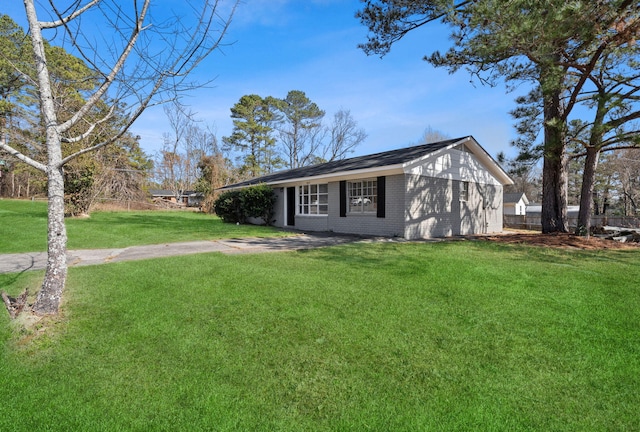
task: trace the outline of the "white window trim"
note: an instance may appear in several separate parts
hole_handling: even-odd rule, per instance
[[[469,200],[469,182],[467,181],[462,181],[461,183],[460,181],[459,201],[462,202],[468,202]]]
[[[329,188],[328,183],[314,183],[312,184],[307,184],[301,185],[296,187],[296,217],[328,217],[329,211]],[[323,205],[327,205],[327,213],[301,213],[301,207],[306,204],[302,204],[301,202],[302,191],[304,187],[310,187],[316,185],[318,192],[315,194],[319,197],[321,195],[327,195],[327,204],[320,204],[319,202],[316,204],[308,203],[307,206],[316,205],[318,206]],[[327,193],[320,193],[319,191],[321,185],[326,185],[327,189]],[[309,197],[311,194],[309,191]]]
[[[358,179],[347,182],[347,191],[346,195],[347,203],[347,214],[350,215],[356,216],[360,215],[364,216],[368,216],[377,214],[378,195],[377,184],[377,178],[366,178],[362,179]],[[371,195],[375,198],[376,207],[371,210],[364,211],[364,206],[362,211],[351,211],[351,185],[354,183],[361,183],[361,189],[364,182],[375,182],[375,194]],[[363,195],[362,192],[358,199]]]

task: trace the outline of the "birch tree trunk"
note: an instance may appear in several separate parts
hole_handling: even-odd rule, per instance
[[[34,56],[39,92],[41,114],[46,131],[47,159],[46,171],[48,182],[48,250],[47,265],[44,280],[32,309],[35,314],[57,314],[66,281],[67,273],[66,250],[67,237],[64,216],[64,179],[62,169],[62,149],[61,136],[59,131],[54,98],[50,78],[41,26],[38,20],[32,0],[25,0],[25,10],[29,23],[31,40]]]
[[[62,169],[53,168],[47,173],[48,181],[48,244],[47,265],[44,280],[32,309],[34,313],[41,315],[57,313],[59,308],[67,277],[67,236],[64,215],[64,185]]]

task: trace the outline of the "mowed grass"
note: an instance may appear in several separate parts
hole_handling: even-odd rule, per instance
[[[216,216],[188,211],[157,211],[123,212],[93,212],[89,218],[67,218],[68,249],[117,248],[138,245],[172,242],[226,238],[280,236],[288,234],[270,227],[226,224]],[[0,200],[0,253],[11,253],[45,251],[47,246],[47,203],[16,200]]]
[[[640,423],[640,255],[634,251],[576,252],[469,241],[415,244],[355,244],[311,251],[237,256],[210,254],[71,269],[63,315],[42,332],[18,332],[5,315],[1,317],[0,399],[3,403],[0,430],[162,430],[279,431],[568,430],[637,430]],[[0,275],[0,283],[16,293],[42,275],[26,273],[19,275]]]

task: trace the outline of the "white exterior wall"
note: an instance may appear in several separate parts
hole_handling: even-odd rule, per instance
[[[503,219],[503,185],[484,185],[483,191],[485,195],[487,207],[485,210],[486,233],[499,233],[503,231],[504,222]]]
[[[273,226],[280,227],[284,227],[285,221],[285,208],[284,204],[285,190],[282,188],[273,188],[276,196],[276,202],[274,206],[274,213],[273,220],[274,218]]]
[[[328,183],[329,215],[295,215],[295,226],[291,227],[303,231],[324,231],[365,235],[394,236],[404,236],[404,175],[398,175],[386,176],[385,185],[385,218],[378,218],[376,213],[368,214],[353,214],[347,213],[345,217],[340,217],[340,181],[333,181]],[[275,226],[284,228],[286,217],[286,188],[279,192],[280,188],[276,186],[275,190],[278,196],[275,206],[276,207]],[[362,176],[362,179],[373,177]]]
[[[405,174],[387,175],[385,183],[385,218],[378,218],[376,214],[348,214],[340,218],[340,182],[336,180],[328,182],[329,215],[296,215],[294,229],[305,231],[324,231],[365,235],[398,236],[413,239],[441,237],[502,231],[503,216],[502,185],[473,155],[461,147],[435,153],[407,164],[403,167]],[[274,226],[285,227],[287,206],[286,187],[295,186],[290,184],[282,188],[278,186],[274,187],[277,197]],[[469,182],[469,196],[467,201],[460,201],[460,189],[463,182]],[[377,176],[364,174],[360,179],[373,178]]]
[[[415,175],[406,175],[406,182],[407,192],[405,202],[405,224],[404,237],[408,239],[415,239],[451,236],[459,232],[459,204],[453,200],[453,189],[451,180]]]
[[[520,198],[517,202],[505,203],[503,204],[504,210],[504,215],[526,215],[526,205],[523,198]]]
[[[330,231],[328,223],[329,216],[325,215],[295,215],[295,229],[305,231]]]
[[[472,154],[462,149],[449,149],[438,154],[432,155],[413,162],[405,167],[407,193],[405,206],[406,210],[406,219],[405,238],[412,239],[474,234],[502,231],[502,185]],[[464,181],[469,183],[469,195],[467,201],[460,201],[460,190]]]
[[[327,226],[328,215],[303,215],[295,214],[295,225],[288,228],[304,231],[328,231],[328,224]],[[274,226],[283,228],[286,227],[286,218],[288,202],[286,193],[287,187],[296,187],[295,199],[298,200],[298,187],[303,184],[298,184],[296,185],[288,185],[284,187],[275,187],[274,189],[278,194],[278,198],[275,204],[276,218],[276,222]],[[331,188],[329,184],[329,198],[331,201]],[[293,203],[296,208],[296,213],[298,210],[297,203]],[[331,211],[331,205],[330,203],[329,211]]]
[[[406,180],[407,185],[406,204],[406,225],[404,237],[408,239],[433,238],[460,235],[468,235],[502,231],[502,185],[484,185],[469,182],[469,195],[467,201],[460,201],[460,192],[462,181],[457,181],[446,179],[411,175],[407,175]]]
[[[477,234],[501,232],[503,227],[503,213],[502,208],[503,190],[502,185],[475,184],[471,183],[469,189],[469,200],[465,203],[461,203],[462,218],[461,223],[461,234]]]
[[[430,154],[405,165],[405,173],[422,176],[470,182],[482,184],[502,185],[478,160],[475,155],[467,151],[454,148]]]
[[[404,235],[404,175],[396,175],[386,176],[385,185],[385,218],[379,218],[374,214],[351,214],[347,212],[346,217],[340,217],[339,212],[340,207],[339,196],[339,182],[329,183],[329,208],[328,231],[340,233],[349,233],[363,235],[386,236],[391,237]],[[363,179],[372,177],[362,177]]]

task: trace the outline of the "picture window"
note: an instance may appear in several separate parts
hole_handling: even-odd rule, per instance
[[[350,182],[347,185],[348,212],[353,214],[362,213],[373,213],[377,211],[378,194],[377,187],[377,181],[372,179]]]
[[[304,185],[299,187],[298,204],[298,214],[303,215],[323,215],[328,214],[328,184],[312,184],[310,185]]]

